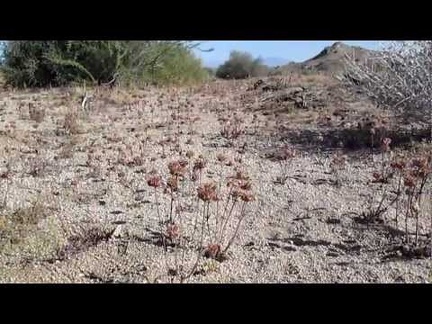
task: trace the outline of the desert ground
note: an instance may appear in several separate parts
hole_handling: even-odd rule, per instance
[[[0,283],[139,283],[168,282],[229,283],[365,283],[428,282],[432,279],[430,244],[431,212],[430,199],[423,199],[422,213],[418,220],[401,218],[396,226],[394,204],[375,217],[373,213],[387,187],[386,205],[392,198],[393,183],[381,184],[373,174],[382,167],[383,159],[389,152],[382,149],[382,140],[389,137],[392,155],[428,151],[428,133],[404,124],[389,112],[381,110],[363,98],[349,92],[333,79],[323,75],[293,75],[287,77],[211,82],[199,86],[131,89],[87,89],[92,96],[87,105],[81,106],[84,88],[72,88],[26,91],[1,90],[0,98]],[[408,244],[405,228],[412,243],[417,230],[416,247]]]

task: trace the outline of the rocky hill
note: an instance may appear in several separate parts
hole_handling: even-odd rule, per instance
[[[363,61],[374,52],[360,47],[347,45],[341,42],[336,42],[331,46],[327,47],[314,57],[301,63],[290,63],[280,68],[281,70],[286,71],[307,72],[305,71],[318,72],[322,72],[332,74],[336,74],[343,71],[345,65],[344,61],[347,55],[352,56],[353,54],[356,60]]]

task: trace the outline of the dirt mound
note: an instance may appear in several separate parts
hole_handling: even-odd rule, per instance
[[[268,78],[266,79],[260,79],[254,82],[252,86],[248,89],[251,93],[250,97],[252,102],[258,103],[257,110],[271,112],[275,109],[289,112],[295,109],[310,109],[315,110],[337,105],[349,101],[352,96],[347,93],[338,83],[332,82],[330,78],[325,78],[319,81],[315,80],[309,83],[301,82],[288,78]],[[318,78],[320,76],[309,76]]]

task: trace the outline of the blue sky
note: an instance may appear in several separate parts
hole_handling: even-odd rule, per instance
[[[278,60],[271,60],[276,61],[282,59],[289,61],[300,62],[308,59],[316,55],[326,47],[332,45],[335,41],[203,41],[201,48],[214,48],[213,52],[206,53],[197,51],[197,56],[201,57],[204,65],[213,67],[223,63],[229,57],[229,53],[233,50],[247,51],[256,57],[260,56],[264,59],[270,58]],[[342,41],[349,45],[360,46],[369,49],[379,49],[381,44],[379,41]]]

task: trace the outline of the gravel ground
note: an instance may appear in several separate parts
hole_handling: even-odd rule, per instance
[[[352,283],[429,282],[431,275],[431,258],[406,258],[396,249],[403,245],[403,232],[394,229],[390,210],[384,223],[364,225],[358,217],[368,209],[368,204],[379,191],[379,185],[370,183],[378,155],[374,156],[367,152],[345,152],[348,159],[347,166],[336,175],[331,172],[330,161],[333,152],[306,149],[300,145],[294,146],[298,154],[282,167],[268,155],[290,141],[280,134],[280,124],[297,129],[313,127],[311,123],[295,123],[307,114],[319,117],[323,112],[293,111],[269,115],[255,109],[257,103],[246,90],[249,85],[238,82],[227,82],[188,89],[115,90],[110,93],[97,93],[87,113],[80,113],[75,129],[64,125],[66,116],[79,108],[79,89],[41,91],[37,93],[2,93],[0,100],[0,147],[2,154],[0,197],[3,201],[0,216],[0,234],[7,239],[0,240],[0,282],[169,282],[172,278],[167,270],[176,268],[176,262],[184,265],[185,274],[194,266],[197,255],[196,246],[200,231],[194,231],[195,220],[201,219],[205,203],[197,204],[196,189],[200,182],[216,181],[227,195],[227,178],[242,169],[249,175],[255,200],[247,203],[239,233],[222,262],[202,257],[187,282],[301,282]],[[158,188],[158,207],[155,202],[155,191],[147,185],[147,175],[154,169],[167,181],[169,162],[179,159],[188,160],[190,168],[200,155],[207,161],[200,180],[192,182],[188,173],[177,196],[183,209],[178,219],[187,248],[164,248],[158,240],[157,233],[161,227],[160,218],[169,214],[171,195]],[[236,118],[232,124],[245,131],[235,140],[228,140],[221,135],[224,121]],[[30,210],[29,215],[36,215],[37,220],[13,225],[11,219],[24,214],[23,210]],[[226,227],[227,236],[235,232],[241,203]],[[45,111],[43,121],[37,122],[29,117],[29,107]],[[421,233],[427,233],[428,220],[425,216],[420,223]],[[213,242],[206,231],[203,240],[206,245]],[[221,153],[227,158],[223,164],[217,160]],[[287,177],[284,183],[277,182],[283,173]],[[359,103],[346,103],[346,107],[358,107]],[[216,209],[214,201],[210,206],[213,215]]]

